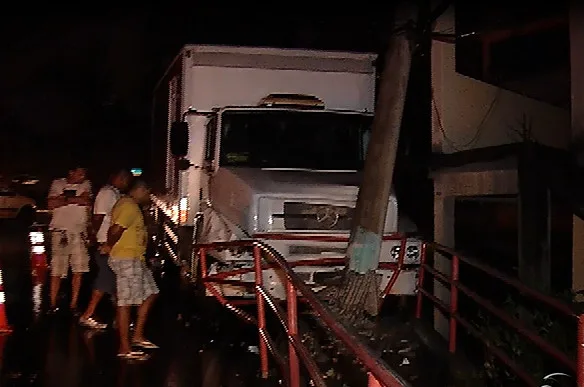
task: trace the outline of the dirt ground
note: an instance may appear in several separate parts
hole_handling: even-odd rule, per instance
[[[415,321],[410,310],[393,313],[384,313],[382,317],[348,324],[357,337],[413,387],[458,387],[469,386],[478,387],[484,384],[480,372],[466,365],[452,364],[455,360],[447,356],[445,342],[442,354],[432,346],[431,340],[423,336],[427,334],[420,330],[420,323]],[[365,368],[361,365],[343,348],[343,344],[331,339],[333,335],[318,327],[315,318],[311,322],[307,322],[303,329],[303,340],[318,361],[321,368],[325,373],[330,386],[341,387],[366,385],[367,376]]]

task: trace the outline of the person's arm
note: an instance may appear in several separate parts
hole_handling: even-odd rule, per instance
[[[96,232],[100,229],[102,224],[105,217],[105,214],[95,214],[95,212],[92,216],[92,224],[93,230],[97,231]]]
[[[121,225],[117,224],[113,224],[108,230],[107,241],[107,246],[106,246],[111,252],[111,248],[118,242],[126,228]]]
[[[91,187],[89,181],[87,181],[83,183],[83,192],[79,195],[74,197],[67,200],[68,204],[74,204],[87,207],[91,206],[91,198],[92,200]]]
[[[56,180],[52,182],[49,192],[48,199],[48,206],[49,210],[53,210],[60,207],[67,205],[67,201],[61,190],[58,186],[58,181]]]
[[[68,204],[75,204],[81,206],[89,207],[91,204],[91,196],[87,193],[85,192],[79,196],[68,198],[67,201]]]
[[[115,207],[112,213],[112,224],[108,230],[107,243],[103,246],[101,250],[103,254],[108,254],[114,245],[118,242],[125,230],[129,228],[136,220],[137,215],[130,204],[122,203],[119,207]]]
[[[91,223],[88,232],[94,244],[96,241],[96,234],[100,229],[102,225],[103,221],[105,217],[112,209],[115,204],[116,199],[113,193],[109,190],[100,190],[97,196],[96,195],[93,211],[91,218]]]
[[[115,204],[116,199],[112,191],[104,189],[99,191],[95,199],[93,211],[92,222],[93,226],[96,231],[100,229],[102,224],[103,220],[107,214],[111,212]]]

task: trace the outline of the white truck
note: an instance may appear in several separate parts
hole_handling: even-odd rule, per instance
[[[316,290],[323,289],[322,280],[343,268],[341,260],[331,267],[330,262],[345,256],[374,107],[376,78],[374,54],[266,48],[189,45],[182,49],[156,88],[152,145],[159,148],[153,169],[163,176],[164,193],[153,196],[154,217],[160,229],[157,237],[158,253],[191,271],[196,271],[191,244],[256,238],[262,240],[280,252],[289,262],[300,261],[309,263],[294,266],[294,270]],[[394,239],[391,234],[414,229],[399,229],[405,218],[399,217],[396,197],[391,195],[381,255],[382,288],[386,289],[403,246],[403,268],[387,293],[405,295],[414,294],[421,249],[420,241],[414,238]],[[224,251],[214,255],[211,273],[253,266],[252,257],[247,253]],[[285,290],[277,275],[268,269],[263,272],[267,287],[275,298],[285,299]],[[229,285],[217,285],[224,297],[249,297],[254,294],[247,288]],[[253,282],[253,273],[235,275],[229,278]]]

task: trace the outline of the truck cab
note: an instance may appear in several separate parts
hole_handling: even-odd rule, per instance
[[[196,278],[192,244],[259,238],[271,246],[290,262],[294,262],[295,271],[315,289],[324,289],[323,280],[341,270],[350,232],[373,115],[375,92],[375,55],[305,50],[204,46],[186,46],[161,83],[167,97],[161,101],[168,106],[166,120],[161,120],[166,136],[164,147],[166,195],[155,195],[155,218],[160,225],[157,243],[160,253],[187,269]],[[406,219],[399,219],[397,198],[391,194],[386,220],[380,270],[383,274],[382,287],[390,283],[402,248],[404,265],[418,265],[420,258],[420,242],[414,238],[400,239],[394,237],[399,229]],[[253,257],[243,252],[225,250],[213,255],[212,273],[250,267]],[[401,271],[390,287],[391,294],[414,294],[417,268]],[[270,293],[283,300],[285,293],[279,277],[269,269],[264,272]],[[224,296],[249,297],[253,294],[243,287],[228,285],[217,285]],[[236,280],[253,281],[253,272],[234,276]]]

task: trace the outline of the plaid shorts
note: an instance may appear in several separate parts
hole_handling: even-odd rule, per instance
[[[117,298],[117,305],[122,306],[141,305],[149,296],[160,293],[151,272],[143,260],[137,259],[123,259],[110,257],[109,264],[116,276]]]
[[[85,273],[89,272],[89,254],[87,249],[84,235],[80,232],[73,232],[62,230],[52,230],[51,235],[51,276],[66,277],[70,266],[73,273]]]

